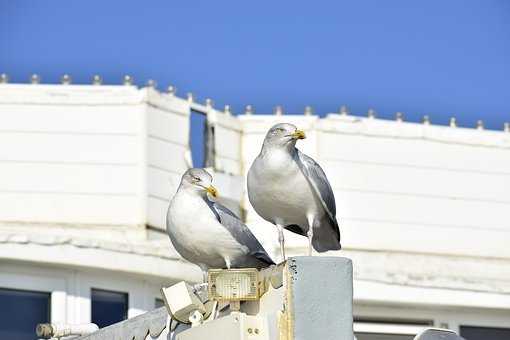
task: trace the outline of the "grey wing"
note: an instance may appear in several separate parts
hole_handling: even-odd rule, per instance
[[[338,240],[340,240],[340,234],[336,217],[336,204],[332,188],[323,170],[318,163],[315,162],[312,158],[297,150],[298,163],[301,170],[309,182],[320,199],[323,206],[326,211]]]
[[[216,216],[218,220],[231,234],[239,243],[245,246],[249,249],[249,255],[253,256],[268,265],[273,265],[274,263],[255,236],[254,236],[249,229],[234,213],[224,206],[216,202],[206,201]]]

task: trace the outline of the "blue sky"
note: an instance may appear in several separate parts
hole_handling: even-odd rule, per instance
[[[318,114],[337,111],[341,104],[347,104],[354,114],[364,115],[368,108],[374,108],[380,117],[393,118],[396,111],[403,111],[407,120],[418,121],[427,113],[434,123],[446,124],[450,116],[455,115],[462,126],[474,126],[477,119],[483,119],[487,127],[500,130],[504,121],[510,121],[510,1],[500,0],[358,1],[173,1],[169,0],[133,1],[124,0],[52,1],[0,0],[0,72],[8,72],[13,82],[26,82],[31,72],[42,75],[43,82],[56,83],[63,73],[70,73],[76,83],[89,83],[93,74],[101,74],[107,83],[119,83],[124,74],[132,74],[139,85],[151,78],[157,79],[159,89],[173,83],[183,96],[191,90],[201,101],[210,96],[219,107],[230,103],[237,113],[247,104],[253,104],[259,113],[269,113],[274,105],[281,104],[289,114],[302,112],[305,105],[312,105]]]

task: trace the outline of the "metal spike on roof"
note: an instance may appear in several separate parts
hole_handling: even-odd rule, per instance
[[[476,128],[479,130],[483,130],[484,128],[484,124],[482,120],[478,120],[476,124]]]
[[[36,74],[32,74],[30,77],[30,83],[33,84],[39,84],[41,80],[40,76]]]
[[[171,85],[167,87],[167,93],[170,95],[175,95],[177,92],[177,88]]]
[[[449,122],[449,126],[452,127],[457,127],[456,117],[455,119],[455,117],[451,117]]]
[[[1,75],[0,73],[0,83],[3,84],[7,84],[9,81],[9,77],[6,73],[2,73]]]
[[[227,105],[224,106],[224,113],[227,115],[232,115],[231,106],[227,104]]]
[[[155,80],[151,79],[149,79],[146,84],[146,88],[147,87],[155,89],[157,88],[157,82]]]
[[[123,78],[123,84],[126,85],[133,85],[134,81],[133,77],[132,77],[129,75],[125,75]]]
[[[397,112],[395,116],[396,121],[401,122],[404,120],[404,114],[401,112]]]
[[[61,78],[61,84],[66,85],[68,85],[72,83],[72,79],[70,75],[66,74],[64,74]]]
[[[431,123],[430,119],[428,115],[424,115],[422,120],[423,124],[428,125],[432,124]]]
[[[251,105],[246,105],[245,110],[245,115],[250,115],[254,114],[254,107]]]
[[[304,110],[304,115],[306,116],[310,116],[314,114],[314,110],[312,106],[306,106]]]
[[[280,105],[278,105],[273,109],[273,113],[276,115],[283,115],[283,113],[284,111],[282,106]]]
[[[346,115],[350,114],[350,110],[349,109],[346,105],[342,105],[339,110],[340,115],[342,115],[346,116]]]
[[[369,109],[367,113],[368,118],[371,118],[372,119],[376,117],[376,111],[373,109]]]
[[[102,77],[99,75],[94,75],[92,79],[92,84],[95,85],[101,85],[103,81]]]

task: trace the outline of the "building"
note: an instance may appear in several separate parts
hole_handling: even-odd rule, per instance
[[[320,118],[311,114],[283,115],[280,109],[270,115],[237,115],[215,109],[209,100],[205,105],[148,87],[138,88],[133,86],[12,84],[0,84],[0,300],[5,315],[0,320],[0,338],[20,337],[27,324],[47,321],[75,323],[95,322],[102,326],[160,307],[159,287],[181,280],[200,280],[200,270],[179,258],[164,232],[166,208],[184,170],[192,164],[190,148],[190,119],[195,115],[207,116],[205,158],[224,203],[240,214],[276,260],[278,256],[276,231],[253,212],[246,197],[245,176],[268,128],[279,121],[292,122],[305,130],[309,138],[297,145],[323,165],[335,191],[342,236],[343,251],[327,255],[350,257],[354,263],[354,301],[355,329],[359,340],[387,339],[406,340],[429,324],[459,330],[468,340],[499,339],[510,331],[510,229],[508,192],[510,188],[510,132],[496,131],[404,122],[401,115],[394,121],[349,116],[346,111]],[[306,240],[287,233],[288,254],[306,254]]]

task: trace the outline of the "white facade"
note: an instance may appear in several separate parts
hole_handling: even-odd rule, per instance
[[[291,122],[306,130],[307,139],[299,142],[298,147],[313,157],[324,167],[335,193],[344,250],[326,255],[351,257],[355,267],[354,295],[355,317],[364,321],[356,324],[357,331],[413,334],[422,322],[455,329],[462,325],[508,327],[510,316],[510,133],[400,122],[333,114],[324,118],[300,115],[248,115],[234,116],[149,88],[138,89],[131,86],[45,85],[0,84],[0,287],[51,292],[52,322],[90,322],[90,288],[99,288],[129,293],[129,317],[153,309],[159,288],[177,280],[199,280],[200,270],[178,258],[163,230],[166,208],[183,172],[190,164],[190,110],[203,112],[214,131],[213,176],[225,203],[245,216],[249,226],[276,260],[278,255],[276,229],[259,218],[251,208],[246,195],[245,176],[268,128],[277,122]],[[305,254],[307,240],[289,233],[286,237],[290,255]],[[411,323],[399,326],[400,319]]]

